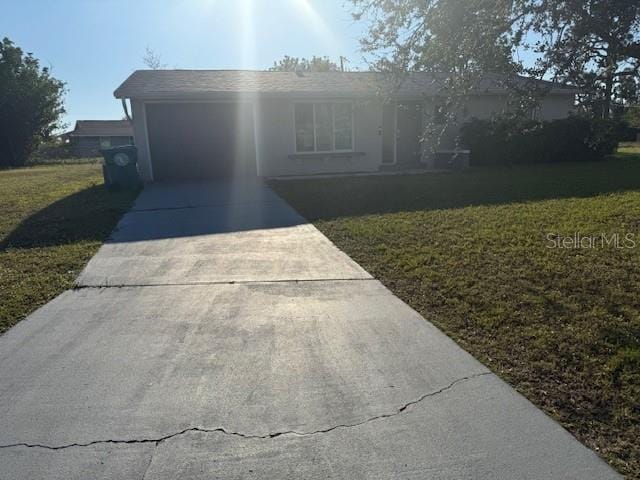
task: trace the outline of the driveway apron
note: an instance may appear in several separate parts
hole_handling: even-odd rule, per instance
[[[60,295],[0,338],[0,479],[246,479],[323,478],[346,479],[610,479],[621,478],[597,456],[381,285],[261,182],[235,181],[148,186],[77,280],[78,288]]]

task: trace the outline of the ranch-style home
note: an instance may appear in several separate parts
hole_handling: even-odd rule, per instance
[[[411,73],[388,95],[388,77],[374,72],[337,72],[315,73],[255,71],[141,70],[133,73],[114,93],[132,119],[140,173],[145,182],[181,179],[204,179],[222,176],[288,176],[361,172],[433,166],[433,160],[420,140],[425,115],[435,115],[436,122],[442,113],[437,94],[438,86],[431,76],[421,73]],[[494,81],[484,81],[469,105],[467,117],[485,118],[503,109],[507,92]],[[572,110],[576,93],[574,89],[548,84],[548,92],[536,113],[538,118],[546,120],[566,117]],[[456,132],[448,132],[447,137],[453,139]]]
[[[68,148],[70,153],[75,156],[85,156],[87,157],[98,156],[101,149],[117,146],[133,144],[133,129],[129,121],[125,120],[79,120],[76,121],[74,130],[66,133],[61,136],[64,143]]]

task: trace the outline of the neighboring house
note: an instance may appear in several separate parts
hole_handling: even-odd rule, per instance
[[[62,135],[63,143],[67,145],[71,154],[75,156],[91,157],[100,155],[100,150],[114,146],[127,145],[133,144],[134,140],[133,135],[133,128],[128,120],[78,120],[73,131],[68,132]]]
[[[147,70],[134,72],[113,94],[125,104],[128,98],[130,102],[141,175],[146,182],[189,178],[196,179],[232,175],[283,176],[377,171],[386,168],[406,168],[424,165],[433,166],[431,157],[420,140],[425,115],[443,116],[437,94],[438,84],[428,74],[416,73],[409,74],[390,98],[384,101],[388,77],[374,72],[336,72],[312,73],[250,71]],[[469,106],[467,117],[487,117],[504,109],[507,92],[494,81],[485,81],[478,89]],[[573,109],[576,90],[545,83],[549,91],[536,113],[539,119],[565,118]],[[446,137],[450,145],[457,132],[451,130]]]

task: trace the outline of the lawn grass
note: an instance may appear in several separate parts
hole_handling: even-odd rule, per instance
[[[607,162],[469,170],[464,172],[405,176],[361,177],[272,182],[275,189],[326,235],[391,290],[560,423],[629,478],[640,479],[640,243],[640,149],[631,146]],[[634,235],[635,248],[618,248],[608,245],[592,249],[552,248],[547,234],[573,236],[575,232],[587,237],[604,234]]]
[[[109,234],[135,197],[135,192],[109,192],[104,188],[100,164],[69,164],[67,165],[45,166],[0,171],[0,333],[5,331],[37,308],[72,286],[75,277]]]

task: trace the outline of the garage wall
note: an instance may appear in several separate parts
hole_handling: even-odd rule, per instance
[[[135,99],[131,101],[131,107],[134,135],[134,141],[137,148],[138,160],[138,170],[142,180],[146,183],[151,182],[153,177],[150,159],[148,142],[146,136],[146,116],[143,102]]]
[[[290,154],[295,154],[294,106],[296,99],[286,100],[262,100],[256,103],[256,137],[258,156],[258,174],[264,176],[307,175],[330,173],[363,172],[378,170],[382,159],[382,105],[374,100],[354,102],[354,149],[364,155],[347,158],[333,158],[329,156],[318,158],[289,158]],[[304,98],[297,101],[313,101],[312,99]],[[319,102],[331,100],[324,99]]]

